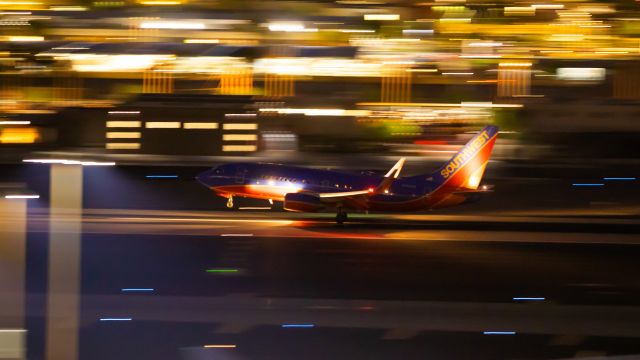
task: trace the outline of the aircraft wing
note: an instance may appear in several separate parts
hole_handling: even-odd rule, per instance
[[[320,203],[327,204],[335,204],[339,203],[348,204],[352,207],[364,207],[368,197],[378,194],[387,193],[394,180],[398,178],[403,166],[405,162],[405,158],[401,158],[396,163],[385,175],[382,181],[376,188],[370,188],[362,190],[352,191],[336,192],[316,193],[312,195],[319,197]]]
[[[399,159],[396,163],[385,175],[383,180],[375,189],[373,188],[363,190],[342,192],[319,193],[316,195],[326,202],[336,202],[343,198],[366,197],[372,195],[389,192],[388,191],[394,180],[398,178],[406,160],[404,157]]]
[[[352,208],[359,208],[366,209],[369,196],[383,193],[387,193],[393,182],[399,175],[406,158],[401,158],[386,174],[380,184],[375,188],[371,187],[366,189],[353,191],[327,192],[323,192],[303,191],[295,193],[289,193],[285,195],[285,199],[284,208],[290,211],[316,211],[326,206],[337,206],[340,204]]]
[[[324,193],[318,193],[317,196],[321,199],[327,202],[333,202],[338,201],[343,198],[355,197],[368,196],[373,194],[373,190],[361,190],[357,191],[342,192]]]

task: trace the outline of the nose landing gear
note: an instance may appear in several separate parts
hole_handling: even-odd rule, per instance
[[[232,209],[234,206],[233,200],[233,196],[231,194],[231,197],[230,195],[226,204],[226,207],[230,209]]]

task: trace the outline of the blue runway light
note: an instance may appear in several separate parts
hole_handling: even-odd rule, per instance
[[[177,179],[178,177],[178,175],[147,175],[144,177],[151,179]]]
[[[634,177],[604,177],[603,180],[608,181],[606,180],[613,181],[633,181],[637,179]]]
[[[513,297],[512,299],[515,301],[542,301],[547,300],[543,297]]]
[[[583,187],[600,187],[605,185],[602,183],[573,183],[572,186]]]
[[[488,335],[514,335],[517,333],[514,331],[484,331],[483,334]]]
[[[103,321],[130,321],[133,319],[131,318],[101,318],[98,320]]]
[[[284,324],[283,323],[282,328],[312,328],[316,325],[312,324]]]
[[[150,288],[124,288],[120,290],[123,292],[151,292],[155,290],[156,289]]]

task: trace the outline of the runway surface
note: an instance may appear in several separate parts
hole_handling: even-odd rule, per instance
[[[299,214],[253,210],[237,211],[184,211],[85,209],[82,218],[82,261],[81,358],[104,359],[126,358],[181,359],[237,358],[256,359],[337,358],[351,359],[418,358],[503,359],[569,358],[590,351],[594,354],[640,354],[640,284],[638,266],[640,221],[631,216],[602,213],[579,217],[557,212],[532,211],[511,215],[500,214],[476,215],[434,214],[402,215],[355,215],[344,226],[334,224],[332,214]],[[29,215],[29,257],[32,264],[45,264],[49,221],[70,221],[64,217],[50,219],[46,212],[34,208]],[[32,355],[38,359],[38,325],[46,315],[43,298],[45,266],[30,266],[30,303]],[[201,354],[203,344],[212,343],[234,343],[238,348],[219,349]],[[312,328],[283,329],[283,324],[313,324]],[[104,323],[100,318],[132,318],[124,323]],[[507,332],[502,339],[491,338],[485,331]],[[154,289],[148,293],[122,292],[125,288]],[[470,345],[467,349],[458,347],[459,341]]]
[[[598,213],[580,217],[567,215],[571,213],[531,211],[513,215],[494,214],[484,215],[419,214],[409,215],[378,214],[372,215],[353,214],[345,225],[335,225],[334,214],[303,214],[267,211],[171,211],[149,210],[88,209],[83,212],[83,232],[101,234],[135,234],[240,236],[302,238],[321,238],[386,240],[504,242],[605,244],[640,244],[640,218],[633,216],[606,215]],[[29,217],[30,231],[48,231],[49,216],[46,212],[33,211]],[[63,216],[55,221],[66,221]],[[10,217],[0,221],[11,221]]]
[[[333,214],[297,214],[265,210],[266,202],[237,199],[238,211],[225,210],[225,201],[194,181],[194,175],[208,167],[142,167],[86,168],[84,174],[80,268],[81,290],[80,296],[80,359],[102,360],[121,359],[187,360],[218,359],[555,359],[593,356],[635,356],[640,354],[640,209],[637,182],[609,182],[601,188],[573,187],[573,183],[590,182],[618,174],[606,169],[536,166],[524,169],[492,163],[487,183],[495,186],[495,192],[481,203],[423,214],[351,214],[348,223],[336,226]],[[46,211],[50,197],[47,166],[30,166],[4,170],[4,181],[23,182],[42,198],[29,201],[27,228],[27,342],[29,359],[43,359],[47,296],[51,222],[73,221],[63,216],[51,219]],[[12,219],[11,215],[0,218],[0,236]],[[428,164],[415,163],[407,171],[424,172]],[[148,175],[174,175],[173,179],[148,179]],[[63,253],[66,233],[58,235]],[[12,316],[0,310],[0,316]]]

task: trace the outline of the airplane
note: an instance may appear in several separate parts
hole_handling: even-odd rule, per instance
[[[227,207],[234,208],[234,197],[244,197],[283,202],[284,210],[298,212],[317,212],[330,210],[336,212],[336,223],[341,224],[347,221],[347,212],[412,212],[443,208],[474,201],[482,194],[490,191],[488,186],[479,187],[499,131],[498,127],[489,124],[479,132],[458,152],[435,172],[407,177],[399,176],[405,161],[402,157],[384,176],[317,169],[266,163],[231,163],[212,168],[197,175],[196,179],[219,195],[228,199]]]

